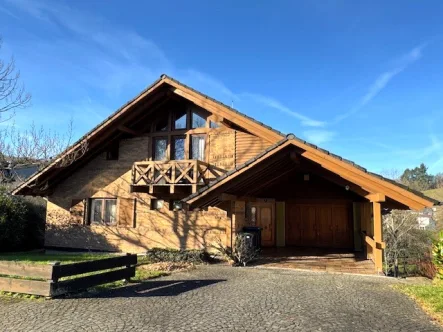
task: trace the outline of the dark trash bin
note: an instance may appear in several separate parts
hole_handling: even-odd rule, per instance
[[[251,244],[254,248],[259,249],[261,248],[261,230],[263,230],[259,227],[253,226],[244,226],[242,230],[244,233],[248,233],[252,235]]]

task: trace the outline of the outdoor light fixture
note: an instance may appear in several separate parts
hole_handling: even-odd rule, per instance
[[[346,185],[345,188],[346,191],[349,191],[350,188],[349,185]]]

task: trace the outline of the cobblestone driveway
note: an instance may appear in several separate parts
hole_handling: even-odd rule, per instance
[[[179,273],[144,284],[104,294],[99,297],[64,299],[37,302],[26,300],[0,300],[0,331],[214,331],[408,331],[440,331],[412,301],[391,289],[389,285],[392,281],[382,278],[309,272],[225,267],[221,265],[201,268],[188,273]]]

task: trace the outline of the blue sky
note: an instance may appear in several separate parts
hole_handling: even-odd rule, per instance
[[[432,173],[443,172],[443,23],[443,1],[241,1],[124,1],[84,0],[72,1],[0,0],[0,32],[4,40],[3,55],[14,54],[24,82],[33,96],[32,107],[18,112],[15,118],[16,126],[26,128],[31,122],[58,130],[66,128],[70,118],[74,119],[76,135],[81,136],[159,77],[165,73],[279,130],[296,135],[377,172],[387,169],[413,167],[424,161]]]

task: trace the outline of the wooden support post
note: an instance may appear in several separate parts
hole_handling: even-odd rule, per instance
[[[127,283],[131,282],[130,281],[130,277],[128,277],[123,280]],[[127,269],[131,268],[131,264],[127,264],[126,267]],[[126,256],[131,256],[131,255],[130,253],[126,253]]]
[[[54,274],[54,267],[59,266],[60,266],[61,263],[58,261],[54,261],[56,262],[50,262],[49,265],[53,266],[52,271],[50,283],[50,296],[46,296],[45,298],[47,299],[51,299],[53,294],[52,293],[54,287],[53,285],[57,283],[59,280],[59,278],[55,272]]]
[[[171,166],[171,178],[170,193],[173,194],[174,194],[175,190],[176,176],[176,168],[177,166],[174,162]]]
[[[376,243],[383,243],[382,234],[382,221],[381,206],[380,202],[373,202],[373,208],[374,234],[373,238]],[[377,246],[373,246],[373,258],[375,265],[376,271],[380,274],[383,270],[383,250]]]
[[[192,193],[194,193],[197,191],[198,177],[199,177],[198,170],[198,162],[199,161],[195,160],[193,162],[193,168],[192,166],[193,171],[192,182]]]

